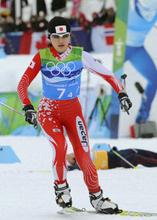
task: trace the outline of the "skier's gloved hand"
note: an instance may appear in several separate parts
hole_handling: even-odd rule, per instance
[[[35,108],[31,105],[26,105],[23,109],[25,112],[25,121],[26,121],[30,124],[34,125],[34,128],[37,128],[38,126],[38,122],[36,112],[34,109]]]
[[[132,103],[129,98],[125,91],[124,90],[120,92],[118,96],[120,103],[122,111],[127,112],[129,114],[128,110],[132,107]]]

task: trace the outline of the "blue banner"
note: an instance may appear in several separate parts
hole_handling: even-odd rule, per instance
[[[99,53],[102,52],[112,52],[113,50],[114,28],[114,26],[99,26],[97,27],[93,27],[92,29],[84,30],[83,31],[81,27],[76,27],[71,29],[72,34],[71,39],[71,43],[74,47],[75,46],[83,47],[85,51],[90,52],[94,51]],[[15,32],[7,33],[5,37],[6,38],[5,43],[5,48],[4,46],[5,53],[9,55],[12,54],[34,54],[38,52],[38,50],[47,47],[48,43],[50,42],[47,38],[47,33],[46,31],[44,32]]]
[[[84,50],[88,52],[93,51],[92,45],[91,42],[91,30],[83,30],[80,28],[72,28],[72,32],[71,43],[73,46],[79,46],[84,48]]]
[[[15,32],[17,33],[11,32],[13,33],[8,33],[6,34],[5,47],[4,46],[5,53],[9,55],[10,54],[19,54],[19,50],[20,46],[21,38],[23,34],[23,32]]]

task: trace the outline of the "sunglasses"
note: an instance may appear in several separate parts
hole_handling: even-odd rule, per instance
[[[64,37],[64,39],[69,37],[70,35],[70,33],[60,34],[59,34],[54,33],[50,35],[55,39],[58,39],[62,37],[63,39]]]

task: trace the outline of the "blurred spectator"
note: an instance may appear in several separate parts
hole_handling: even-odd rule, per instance
[[[5,17],[0,14],[0,24],[4,23],[5,21]]]
[[[86,19],[85,15],[82,13],[80,13],[78,19],[78,25],[80,28],[81,26],[83,30],[85,30],[90,29],[90,21]]]
[[[37,25],[36,30],[37,32],[41,32],[47,30],[48,21],[45,19],[45,15],[43,11],[40,11],[39,14]]]
[[[65,10],[66,6],[66,0],[52,0],[51,7],[51,11],[53,12],[60,11],[61,12]]]
[[[37,13],[39,16],[39,12],[42,11],[43,11],[46,16],[47,14],[47,12],[45,0],[38,0],[36,1],[37,3]]]
[[[72,11],[71,15],[72,16],[68,19],[71,27],[77,27],[78,25],[78,20],[76,16],[76,12],[74,11]]]
[[[3,31],[5,19],[0,13],[0,33],[4,32]]]
[[[3,28],[3,32],[6,33],[10,32],[14,32],[15,28],[14,22],[12,16],[8,15],[5,20],[4,27]]]
[[[26,24],[26,31],[29,32],[27,31],[32,32],[32,26],[30,21],[27,21]]]
[[[114,24],[115,20],[115,12],[113,8],[111,7],[107,9],[107,16],[106,23],[109,24]]]
[[[21,15],[18,19],[18,25],[16,25],[16,29],[14,30],[19,31],[27,31],[26,23],[23,21]]]
[[[4,16],[0,14],[0,24],[4,24],[5,20],[5,16]]]
[[[78,14],[79,13],[82,0],[73,0],[73,7],[72,11],[76,13],[77,16]]]
[[[30,31],[28,32],[32,31],[30,32],[35,31],[36,31],[37,27],[37,22],[35,27],[34,21],[33,23],[32,21],[32,17],[36,17],[34,16],[32,16],[30,20],[30,21],[25,22],[23,21],[21,15],[18,19],[18,23],[20,24],[16,25],[16,29],[14,30],[19,31],[24,31],[22,32]]]
[[[15,0],[11,0],[12,2],[11,8],[11,12],[10,13],[14,20],[16,20],[16,1]],[[23,8],[25,8],[23,7],[28,6],[28,0],[20,0],[19,2],[21,5],[21,11],[22,9]]]
[[[99,25],[104,25],[106,23],[107,17],[107,11],[104,7],[98,15],[99,19],[98,20]]]
[[[31,16],[30,21],[32,30],[35,31],[37,31],[38,23],[37,21],[37,17],[35,16]]]
[[[93,11],[92,16],[93,19],[91,23],[91,27],[95,27],[99,25],[99,20],[98,13],[94,12]]]
[[[24,7],[28,5],[28,0],[21,0],[21,6]]]

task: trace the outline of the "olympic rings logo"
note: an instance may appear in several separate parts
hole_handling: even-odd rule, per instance
[[[58,62],[55,66],[55,63],[51,61],[46,64],[46,68],[53,76],[57,76],[61,73],[64,76],[68,76],[70,75],[72,71],[74,71],[76,67],[74,63],[74,62],[71,61],[66,64],[62,62]]]

